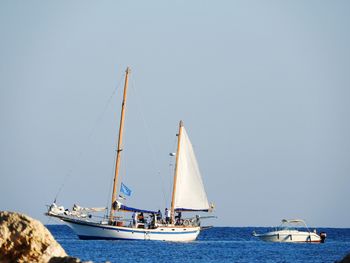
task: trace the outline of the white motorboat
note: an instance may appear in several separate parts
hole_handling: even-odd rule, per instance
[[[303,220],[299,219],[290,219],[292,220],[283,219],[281,225],[273,230],[266,233],[260,234],[253,232],[253,236],[257,237],[263,241],[274,242],[309,242],[324,243],[326,237],[326,233],[322,232],[319,234],[317,234],[316,230],[310,231],[306,224]]]
[[[196,239],[201,230],[207,227],[201,227],[200,220],[208,217],[201,217],[198,215],[186,218],[181,217],[181,212],[210,212],[214,206],[209,204],[193,148],[182,121],[180,121],[179,128],[177,135],[178,142],[176,155],[171,206],[170,212],[166,220],[159,218],[159,211],[154,211],[130,207],[123,204],[118,198],[117,189],[120,184],[120,194],[124,185],[118,181],[121,155],[123,148],[122,138],[124,125],[126,98],[128,84],[129,68],[127,68],[126,72],[121,113],[114,179],[111,204],[108,212],[108,208],[85,208],[75,205],[72,210],[65,209],[61,206],[57,206],[55,202],[50,206],[46,215],[60,219],[73,229],[80,239],[117,239],[140,240],[183,241],[192,241]],[[104,217],[96,220],[93,213],[103,211],[107,212]],[[124,218],[120,212],[133,212],[133,221],[130,216]],[[150,222],[145,222],[143,214],[151,218]],[[142,216],[141,218],[136,215]]]

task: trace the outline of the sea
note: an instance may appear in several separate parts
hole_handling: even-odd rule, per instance
[[[270,228],[258,227],[215,227],[202,231],[196,241],[184,243],[174,242],[153,241],[93,240],[80,240],[68,226],[64,225],[48,225],[47,227],[56,239],[70,256],[77,257],[84,261],[103,262],[109,261],[114,263],[131,262],[159,262],[166,263],[189,262],[308,262],[312,263],[335,262],[341,260],[346,254],[350,253],[350,229],[340,228],[317,228],[318,232],[322,231],[327,233],[327,238],[324,244],[310,243],[273,243],[261,241],[251,235],[253,231],[260,233],[270,230]]]

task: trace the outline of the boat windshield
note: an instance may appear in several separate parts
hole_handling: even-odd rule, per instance
[[[309,232],[309,230],[304,221],[300,220],[282,220],[281,226],[277,227],[277,230],[301,230],[305,231],[305,230]]]
[[[279,230],[297,230],[297,227],[293,226],[290,226],[282,225],[277,228]]]

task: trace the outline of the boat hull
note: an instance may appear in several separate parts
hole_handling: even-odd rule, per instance
[[[265,234],[256,234],[254,235],[264,241],[271,242],[286,242],[290,243],[297,242],[313,242],[317,243],[321,242],[321,240],[320,236],[315,233],[311,232],[295,231],[272,231],[274,232],[269,232]]]
[[[118,240],[153,240],[164,241],[187,242],[196,240],[200,232],[200,227],[183,227],[169,226],[159,227],[155,229],[146,229],[134,228],[122,226],[117,226],[105,225],[79,220],[67,218],[59,218],[63,221],[75,232],[80,239],[95,239]]]

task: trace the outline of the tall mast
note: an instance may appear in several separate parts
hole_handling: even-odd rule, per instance
[[[182,119],[179,123],[178,142],[177,146],[176,159],[174,176],[173,189],[172,195],[171,210],[171,223],[174,223],[175,215],[174,207],[175,205],[175,195],[177,183],[178,167],[179,158],[180,148],[181,135],[182,135],[183,122]]]
[[[116,202],[117,198],[117,192],[118,178],[120,166],[121,153],[122,149],[122,145],[123,133],[125,114],[126,101],[127,97],[128,79],[129,77],[130,69],[131,68],[127,67],[126,72],[124,87],[123,97],[120,120],[119,133],[117,151],[116,159],[115,172],[113,188],[112,196],[112,200],[110,214],[110,220],[113,221],[113,218],[115,210],[114,203]]]

